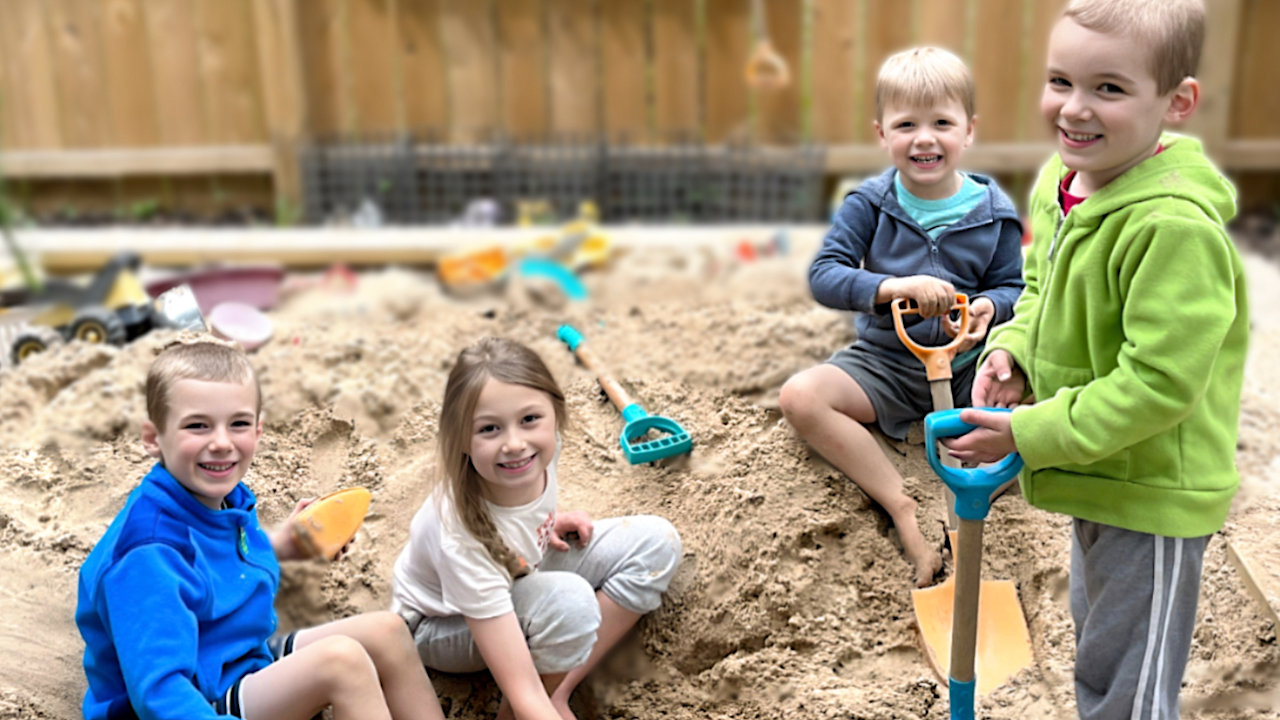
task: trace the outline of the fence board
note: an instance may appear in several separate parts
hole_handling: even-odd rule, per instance
[[[142,5],[151,55],[151,76],[161,145],[191,145],[207,142],[202,82],[199,70],[194,10],[190,0],[146,0]]]
[[[696,3],[692,0],[653,0],[652,13],[654,104],[655,131],[660,140],[697,138],[699,128],[698,95],[698,64]]]
[[[441,26],[450,92],[450,136],[454,142],[477,142],[488,138],[499,126],[497,95],[496,43],[489,0],[441,0]]]
[[[774,48],[788,64],[792,80],[786,87],[758,92],[759,114],[758,139],[764,143],[792,143],[800,140],[802,131],[802,36],[804,4],[803,0],[771,0],[765,4],[765,31]]]
[[[704,132],[707,141],[712,143],[745,141],[751,135],[751,96],[745,81],[745,67],[753,47],[750,15],[751,7],[750,0],[705,0],[705,33],[706,53],[703,75]]]
[[[267,131],[274,150],[273,178],[277,204],[290,208],[301,207],[302,194],[297,157],[298,146],[303,137],[306,121],[297,6],[297,0],[262,0],[254,3],[254,28],[257,42],[267,121]]]
[[[918,36],[913,39],[913,44],[945,48],[963,58],[967,29],[967,10],[966,3],[955,0],[916,0],[916,5]]]
[[[81,148],[104,147],[113,143],[110,114],[102,112],[107,106],[107,98],[103,90],[106,79],[102,59],[101,27],[96,7],[87,0],[45,0],[53,44],[63,136],[67,146]]]
[[[555,0],[547,5],[548,21],[550,95],[550,125],[555,132],[575,135],[596,132],[599,128],[599,86],[596,38],[596,0]]]
[[[18,120],[14,121],[15,133],[24,147],[45,148],[61,147],[60,110],[56,94],[52,55],[45,22],[39,3],[29,0],[15,2],[0,3],[0,40],[4,43],[6,56],[11,59],[11,83],[3,99],[18,115]]]
[[[812,102],[813,136],[816,141],[828,143],[848,143],[854,139],[856,54],[855,49],[857,14],[855,5],[847,0],[814,0],[812,25],[813,29],[813,89]]]
[[[648,138],[649,126],[648,87],[646,63],[645,22],[645,3],[635,1],[621,2],[606,0],[600,4],[600,53],[602,69],[601,89],[602,121],[604,129],[610,138],[616,141],[625,139],[634,141]]]
[[[396,31],[395,4],[393,0],[346,0],[346,32],[343,44],[344,64],[349,68],[348,95],[351,101],[352,127],[358,133],[390,133],[403,129],[403,117],[397,71],[396,45],[393,41]]]
[[[107,83],[115,145],[124,147],[153,146],[160,142],[155,98],[150,71],[149,44],[140,0],[107,0],[104,15],[104,37],[105,67],[108,78]]]
[[[1029,23],[1030,31],[1029,49],[1026,54],[1022,81],[1025,118],[1023,125],[1019,130],[1018,140],[1026,141],[1053,141],[1056,137],[1040,114],[1039,105],[1046,82],[1046,69],[1049,34],[1059,18],[1067,0],[1033,0],[1034,11]],[[979,127],[980,138],[985,138],[985,124]],[[983,90],[979,87],[980,97]]]
[[[399,59],[403,80],[406,123],[411,130],[444,135],[449,124],[448,87],[441,36],[439,0],[400,0],[398,7],[398,39]]]
[[[305,94],[311,133],[320,136],[337,135],[345,130],[346,99],[344,85],[339,66],[339,51],[342,35],[340,7],[337,0],[305,0],[298,4]]]
[[[1237,91],[1234,95],[1234,107],[1231,137],[1244,139],[1280,137],[1280,94],[1275,89],[1280,78],[1280,42],[1276,42],[1275,29],[1280,26],[1280,2],[1259,2],[1255,0],[1245,8],[1242,35],[1244,52],[1239,64]]]
[[[263,141],[266,137],[264,115],[258,76],[258,64],[250,8],[247,0],[196,0],[199,59],[205,95],[209,142],[230,144]]]
[[[858,141],[866,143],[878,143],[873,123],[875,119],[875,95],[876,81],[880,67],[890,55],[913,46],[911,14],[911,4],[889,0],[862,0],[866,3],[864,31],[861,35],[866,48],[863,58],[864,62],[861,71],[863,115],[855,134]]]
[[[1182,131],[1201,137],[1210,156],[1217,154],[1225,145],[1228,138],[1233,95],[1235,90],[1236,58],[1235,49],[1240,43],[1242,13],[1245,2],[1241,0],[1209,0],[1207,4],[1206,35],[1200,66],[1196,74],[1201,86],[1200,105]]]
[[[544,136],[549,129],[548,49],[544,30],[545,10],[543,0],[497,0],[498,37],[501,89],[501,116],[503,131],[516,138]]]
[[[1019,109],[1025,101],[1020,75],[1022,63],[1014,54],[1018,53],[1023,35],[1023,0],[985,0],[979,7],[973,30],[975,34],[974,56],[971,67],[976,77],[982,78],[983,87],[991,90],[979,92],[977,104],[983,141],[1002,142],[1017,139],[1019,123]],[[1001,92],[1001,88],[1013,90]]]
[[[17,104],[13,102],[13,90],[17,84],[11,66],[10,47],[5,40],[4,33],[0,31],[0,153],[8,148],[23,145],[22,114]],[[7,17],[0,10],[0,26],[6,23]]]

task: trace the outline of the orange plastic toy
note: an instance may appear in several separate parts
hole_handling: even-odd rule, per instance
[[[362,524],[371,503],[371,493],[362,486],[337,491],[323,496],[304,508],[293,520],[292,529],[294,539],[309,557],[322,557],[330,560],[335,559],[341,550],[355,535]]]

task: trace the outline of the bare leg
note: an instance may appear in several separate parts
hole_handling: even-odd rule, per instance
[[[317,642],[336,637],[349,637],[361,645],[374,665],[376,682],[380,684],[385,698],[385,704],[393,720],[443,720],[443,715],[437,698],[407,627],[401,617],[394,613],[383,611],[358,615],[299,632],[295,640],[295,653]]]
[[[321,639],[244,678],[241,688],[245,715],[249,718],[272,718],[276,720],[307,720],[327,706],[332,706],[335,720],[391,720],[374,663],[359,642],[349,637],[335,636]]]
[[[601,623],[597,631],[597,640],[588,659],[582,664],[565,675],[563,680],[551,695],[552,702],[565,720],[573,720],[574,716],[569,708],[569,700],[573,692],[580,683],[600,661],[635,624],[641,616],[620,606],[601,591],[597,591],[596,596],[601,608]]]
[[[823,364],[802,372],[788,380],[780,394],[780,403],[787,420],[812,447],[855,483],[890,514],[903,544],[905,554],[915,569],[914,583],[918,587],[928,586],[942,565],[940,554],[926,543],[916,519],[917,502],[903,491],[903,480],[886,457],[871,433],[863,424],[876,421],[875,411],[863,388],[842,370],[832,365]]]

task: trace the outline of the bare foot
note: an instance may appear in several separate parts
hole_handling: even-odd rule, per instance
[[[928,587],[934,583],[934,579],[943,566],[942,557],[937,551],[929,546],[919,529],[915,513],[916,502],[911,501],[909,508],[901,512],[899,517],[894,518],[905,556],[915,569],[915,586],[919,588]]]

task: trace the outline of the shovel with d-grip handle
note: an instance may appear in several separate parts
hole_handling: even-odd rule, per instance
[[[958,293],[952,310],[960,310],[960,326],[954,339],[945,346],[928,348],[911,341],[905,330],[901,315],[919,313],[900,298],[892,303],[895,326],[901,340],[926,366],[935,412],[926,417],[926,456],[946,487],[948,527],[955,567],[952,576],[937,586],[912,591],[912,601],[926,659],[941,679],[961,679],[960,695],[952,694],[952,718],[973,717],[972,704],[975,688],[975,664],[978,669],[976,689],[979,694],[992,690],[1032,661],[1029,634],[1015,588],[1010,580],[980,581],[982,523],[965,523],[970,514],[959,509],[976,507],[967,495],[957,498],[955,478],[978,472],[984,483],[995,477],[1000,478],[982,498],[983,508],[978,520],[985,518],[991,495],[1014,477],[1022,462],[1005,461],[993,468],[962,470],[959,461],[938,449],[937,438],[951,436],[928,428],[935,415],[958,418],[951,391],[951,362],[969,328],[968,296]],[[968,715],[955,715],[956,707],[965,705],[964,693],[968,693]]]
[[[919,306],[908,306],[908,299],[898,298],[892,301],[891,307],[896,331],[901,341],[925,366],[931,392],[934,411],[953,409],[954,403],[951,388],[952,369],[951,362],[968,332],[970,321],[968,296],[957,292],[955,303],[951,309],[960,313],[960,325],[955,337],[944,346],[929,347],[921,346],[912,340],[905,329],[902,316],[919,313]],[[945,491],[948,517],[947,530],[954,531],[957,527],[957,518],[954,512],[954,497],[949,488]],[[952,467],[959,467],[960,462],[948,456],[943,461]]]
[[[1024,462],[1016,452],[992,466],[966,469],[944,465],[939,459],[938,440],[963,435],[978,427],[960,420],[960,410],[953,409],[929,414],[925,419],[925,437],[927,458],[932,468],[956,496],[955,509],[959,522],[949,656],[950,717],[954,720],[973,720],[976,683],[975,658],[981,665],[1006,674],[998,678],[984,678],[998,683],[1017,669],[1030,662],[1030,646],[1020,608],[1014,594],[1012,608],[1002,608],[1006,615],[1016,610],[1017,624],[1010,618],[992,618],[992,612],[980,613],[980,607],[992,606],[983,590],[992,584],[981,582],[984,523],[990,508],[991,496],[1021,470]],[[990,630],[1014,630],[1013,636],[993,636]],[[1007,409],[984,409],[993,412],[1012,412]],[[979,643],[980,630],[987,643]]]

